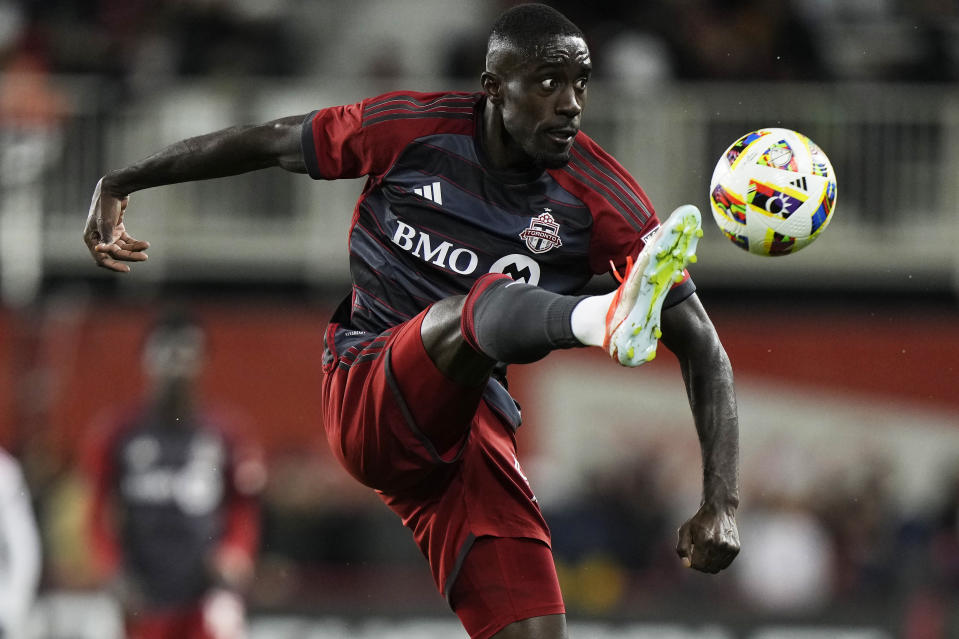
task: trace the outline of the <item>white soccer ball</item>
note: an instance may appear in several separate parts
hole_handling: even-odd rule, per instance
[[[835,173],[826,154],[806,136],[785,128],[767,128],[748,133],[727,148],[717,163],[712,176],[710,188],[710,201],[714,219],[726,237],[739,247],[754,254],[766,256],[786,255],[797,251],[813,242],[827,226],[835,208],[837,186]]]

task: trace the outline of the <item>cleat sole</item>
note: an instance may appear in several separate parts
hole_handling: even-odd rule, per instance
[[[675,210],[666,221],[653,241],[654,245],[650,249],[651,255],[639,274],[642,256],[637,260],[636,273],[630,273],[622,286],[639,286],[633,305],[624,319],[611,334],[609,351],[612,357],[625,366],[638,366],[655,358],[658,341],[662,335],[659,325],[663,301],[675,282],[683,281],[685,265],[695,261],[695,253],[698,241],[702,234],[700,213],[693,205],[684,205]]]

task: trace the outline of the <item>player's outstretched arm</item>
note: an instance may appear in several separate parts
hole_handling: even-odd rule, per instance
[[[714,573],[726,568],[738,554],[740,546],[735,514],[739,504],[738,479],[738,417],[731,365],[714,328],[697,296],[693,295],[662,313],[662,342],[678,357],[702,450],[703,466],[703,499],[699,511],[680,527],[677,552],[686,564],[700,571]]]
[[[98,266],[119,272],[127,272],[131,269],[124,262],[146,261],[147,242],[135,239],[126,232],[123,219],[131,193],[156,186],[235,175],[274,166],[278,166],[293,172],[306,173],[306,168],[302,155],[300,138],[303,115],[282,118],[258,125],[237,126],[178,142],[130,166],[110,172],[101,178],[95,189],[83,235],[84,242]]]

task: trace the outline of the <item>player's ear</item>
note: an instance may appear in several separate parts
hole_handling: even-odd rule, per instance
[[[502,82],[498,75],[489,71],[484,71],[481,76],[481,83],[488,100],[493,104],[499,105],[503,102],[502,93]]]

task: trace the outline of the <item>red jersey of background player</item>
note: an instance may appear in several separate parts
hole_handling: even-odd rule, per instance
[[[180,606],[196,601],[217,584],[209,569],[210,557],[221,552],[237,552],[253,560],[259,535],[259,512],[256,494],[260,481],[255,475],[260,471],[248,465],[260,465],[258,451],[242,443],[207,414],[197,414],[179,423],[163,423],[163,418],[142,409],[127,416],[103,434],[92,453],[90,471],[93,481],[92,531],[96,558],[100,571],[108,576],[121,571],[135,586],[148,606],[159,608]]]

